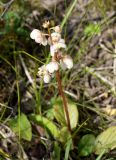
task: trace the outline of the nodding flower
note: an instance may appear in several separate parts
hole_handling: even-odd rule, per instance
[[[38,68],[38,75],[39,77],[43,78],[43,79],[45,83],[49,83],[51,80],[51,75],[46,68],[46,65],[44,65]]]
[[[47,45],[47,40],[44,34],[44,33],[37,29],[34,29],[31,33],[30,35],[31,39],[35,40],[35,42],[41,44],[45,46]]]
[[[44,82],[45,83],[49,83],[51,80],[51,76],[49,74],[45,74],[43,78]]]
[[[66,49],[66,45],[64,39],[60,39],[59,42],[54,44],[50,46],[50,53],[52,57],[62,49]]]
[[[58,62],[54,61],[50,62],[50,63],[46,65],[46,68],[49,73],[53,73],[59,69],[59,67]]]
[[[66,55],[63,57],[62,58],[60,61],[61,66],[63,70],[67,69],[71,69],[73,66],[73,59],[68,55]]]

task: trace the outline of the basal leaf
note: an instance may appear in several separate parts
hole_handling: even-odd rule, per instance
[[[59,141],[65,144],[70,138],[71,140],[71,134],[69,132],[67,127],[63,127],[60,131],[58,139]]]
[[[95,153],[97,154],[101,154],[103,152],[108,152],[108,151],[113,149],[116,148],[116,126],[113,126],[109,128],[104,131],[99,135],[98,136],[96,139],[95,144]]]
[[[46,118],[40,115],[34,115],[34,114],[30,116],[30,119],[39,125],[40,125],[46,129],[53,137],[57,138],[59,133],[59,131],[53,122]]]
[[[58,122],[63,126],[67,126],[66,119],[66,117],[64,111],[63,103],[61,98],[58,98],[55,103],[54,106],[54,115]],[[77,107],[74,103],[69,100],[67,100],[68,110],[70,119],[71,129],[73,129],[77,126],[78,120],[78,112]]]
[[[29,141],[31,140],[32,136],[32,131],[30,121],[28,120],[26,115],[22,113],[20,116],[21,117],[16,117],[15,119],[11,119],[10,123],[9,124],[12,130],[18,135],[20,135],[21,138],[26,140]]]
[[[95,136],[91,134],[86,134],[88,135],[84,135],[79,142],[78,147],[79,155],[82,156],[87,156],[93,152],[95,141]]]

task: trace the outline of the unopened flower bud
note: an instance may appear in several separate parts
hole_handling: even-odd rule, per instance
[[[46,64],[46,68],[49,73],[53,73],[59,69],[58,63],[54,61],[52,62],[50,62],[47,66]]]
[[[42,28],[48,28],[50,24],[50,22],[49,21],[45,21],[42,26],[44,27]]]
[[[55,32],[60,33],[61,33],[61,29],[60,26],[55,26],[54,29]]]
[[[45,74],[43,78],[43,79],[45,83],[49,83],[51,79],[50,75],[49,74]]]

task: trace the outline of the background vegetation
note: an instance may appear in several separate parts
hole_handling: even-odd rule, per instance
[[[30,0],[1,0],[0,3],[0,160],[69,160],[115,160],[116,156],[116,119],[116,60],[116,2],[112,0]],[[72,135],[68,132],[62,108],[62,103],[58,92],[57,83],[55,77],[50,84],[44,84],[37,75],[38,67],[50,60],[49,51],[49,47],[44,47],[33,42],[30,38],[30,32],[35,28],[42,29],[42,24],[45,20],[49,20],[52,26],[61,25],[62,29],[62,35],[66,41],[67,46],[67,53],[73,57],[74,63],[74,68],[70,71],[62,71],[62,82],[67,99],[70,112],[70,117],[72,129]]]

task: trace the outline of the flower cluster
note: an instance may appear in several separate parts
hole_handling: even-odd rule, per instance
[[[51,79],[54,75],[55,72],[59,70],[59,66],[60,67],[64,70],[67,69],[71,69],[73,66],[73,61],[71,57],[69,55],[63,54],[63,50],[64,51],[66,50],[66,46],[65,41],[61,36],[61,30],[60,26],[57,26],[50,28],[49,27],[50,24],[49,21],[46,21],[43,25],[43,27],[48,29],[48,33],[47,34],[37,29],[35,29],[31,32],[30,37],[37,43],[41,44],[45,46],[48,44],[50,45],[50,52],[52,59],[50,63],[46,65],[44,65],[38,69],[38,74],[41,78],[42,76],[45,83],[49,83]]]

